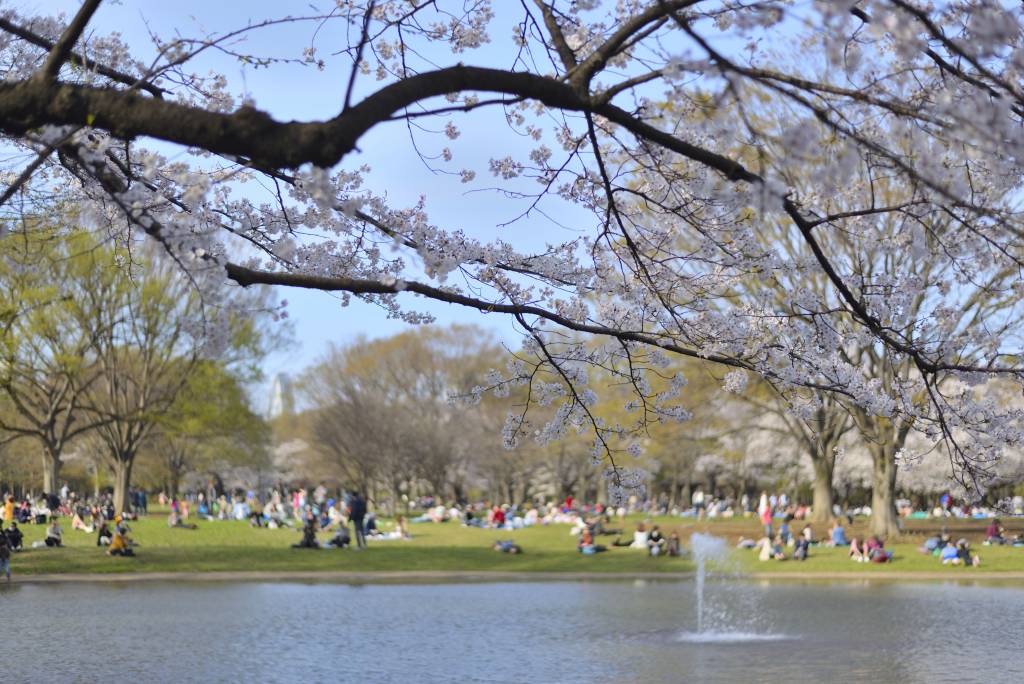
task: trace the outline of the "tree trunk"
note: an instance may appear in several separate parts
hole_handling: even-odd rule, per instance
[[[133,459],[120,460],[119,458],[115,465],[114,510],[119,513],[128,510],[127,498],[130,482]]]
[[[872,511],[870,527],[871,533],[886,539],[898,536],[900,532],[899,520],[895,506],[895,496],[897,467],[893,450],[884,446],[871,449],[873,461]]]
[[[670,509],[676,507],[679,494],[680,482],[679,472],[678,468],[673,470],[673,473],[670,487],[669,506]]]
[[[52,494],[57,492],[59,488],[57,483],[61,464],[59,453],[55,453],[48,449],[44,449],[42,455],[43,492]]]
[[[169,488],[168,495],[172,497],[176,496],[180,488],[181,473],[173,469],[169,477]]]
[[[834,466],[834,456],[828,454],[816,453],[812,459],[814,474],[812,509],[811,521],[820,524],[824,524],[828,522],[833,514],[833,498],[832,485]]]

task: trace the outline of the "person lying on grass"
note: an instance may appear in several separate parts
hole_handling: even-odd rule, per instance
[[[185,523],[176,511],[172,508],[169,514],[167,522],[169,528],[178,528],[194,530],[198,529],[197,525],[193,523]]]
[[[492,545],[492,550],[512,554],[521,554],[523,549],[511,540],[504,541],[499,540]]]

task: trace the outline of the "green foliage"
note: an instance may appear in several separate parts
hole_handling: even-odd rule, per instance
[[[118,500],[129,486],[132,464],[138,451],[172,439],[191,444],[190,455],[198,463],[200,453],[216,451],[220,459],[265,461],[268,430],[249,408],[243,383],[258,378],[258,361],[280,339],[264,327],[262,314],[272,308],[264,296],[257,291],[232,292],[205,302],[192,280],[142,246],[124,247],[60,224],[73,218],[56,209],[46,220],[25,221],[0,240],[0,401],[0,438],[33,438],[44,445],[44,488],[54,487],[61,454],[77,439],[92,454],[102,454],[114,471]],[[227,345],[211,345],[223,332]]]
[[[263,418],[253,411],[243,381],[244,371],[236,371],[220,361],[202,360],[190,368],[185,384],[168,410],[157,417],[154,433],[143,449],[144,464],[160,474],[162,484],[175,491],[182,476],[188,472],[215,472],[227,466],[265,467],[269,462],[270,427]]]

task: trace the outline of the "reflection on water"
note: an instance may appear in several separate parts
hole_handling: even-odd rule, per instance
[[[119,679],[153,682],[221,681],[464,682],[649,682],[819,681],[866,682],[1024,682],[1024,666],[1018,650],[1024,622],[1024,589],[1013,587],[969,587],[952,584],[778,584],[709,581],[705,591],[705,631],[696,634],[695,596],[692,583],[591,583],[372,585],[221,583],[67,584],[0,587],[3,652],[0,671],[2,681],[91,681]]]
[[[683,632],[678,635],[678,640],[685,643],[727,644],[740,644],[753,642],[778,641],[789,639],[789,636],[782,634],[766,634],[738,631],[700,631],[696,632]]]

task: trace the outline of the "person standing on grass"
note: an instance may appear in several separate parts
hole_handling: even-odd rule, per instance
[[[14,520],[15,508],[15,500],[13,496],[7,495],[3,508],[3,521],[4,525],[9,525]]]
[[[698,520],[703,520],[705,515],[705,494],[699,486],[692,496],[691,500],[697,516]]]
[[[11,571],[10,566],[11,548],[6,535],[0,531],[0,569],[6,576],[6,581],[11,582]]]
[[[348,508],[348,516],[354,527],[355,536],[357,544],[357,548],[362,549],[366,547],[364,520],[366,515],[367,509],[366,501],[360,492],[355,491],[350,498]]]
[[[772,509],[769,507],[765,507],[761,512],[761,520],[764,530],[765,537],[772,538]]]

